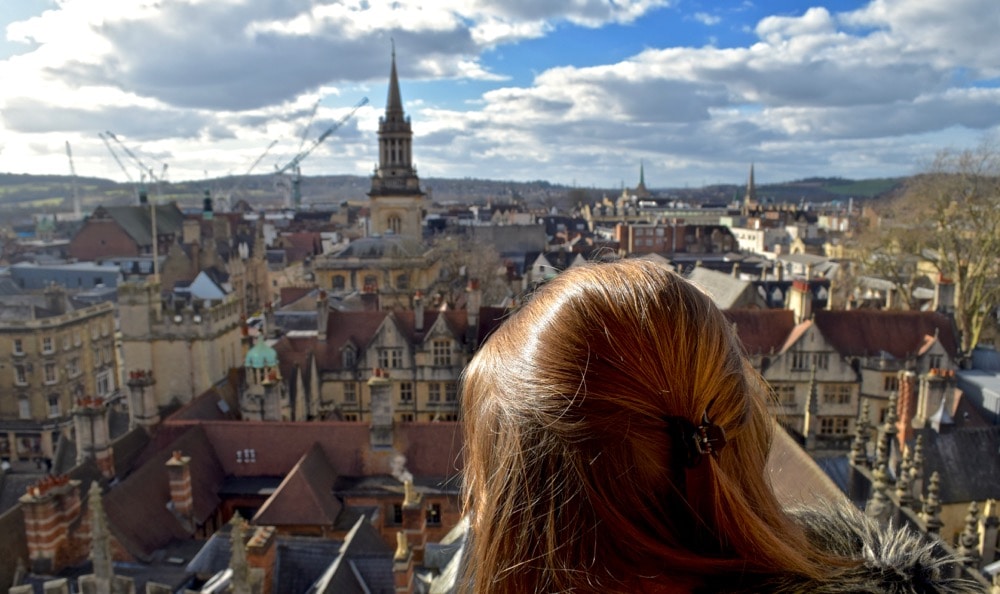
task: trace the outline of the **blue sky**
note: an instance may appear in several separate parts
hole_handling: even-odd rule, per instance
[[[404,105],[415,129],[414,159],[422,177],[542,180],[591,187],[634,185],[643,162],[648,186],[662,188],[743,182],[752,162],[762,183],[815,176],[880,177],[917,173],[939,150],[972,146],[995,136],[1000,122],[999,12],[993,0],[846,0],[821,2],[725,0],[337,0],[116,0],[0,0],[0,172],[68,174],[65,144],[70,142],[78,174],[126,180],[98,133],[109,130],[153,169],[168,165],[168,179],[197,179],[245,171],[270,143],[277,141],[256,172],[271,170],[292,158],[303,133],[314,139],[366,95],[371,102],[302,163],[304,175],[369,174],[377,158],[376,127],[385,102],[391,43],[395,41]]]

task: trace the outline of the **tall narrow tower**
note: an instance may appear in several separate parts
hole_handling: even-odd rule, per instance
[[[412,162],[412,130],[410,122],[403,109],[395,59],[395,50],[393,46],[389,88],[385,114],[380,120],[378,133],[379,143],[379,162],[372,179],[371,189],[368,195],[371,199],[371,224],[373,233],[401,235],[418,239],[422,237],[422,221],[425,195],[421,190],[418,176]]]

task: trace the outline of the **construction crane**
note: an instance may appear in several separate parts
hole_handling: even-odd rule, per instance
[[[145,165],[140,158],[135,155],[112,131],[106,131],[99,135],[105,143],[119,165],[125,173],[130,182],[133,181],[127,169],[118,157],[108,141],[108,137],[117,144],[140,170],[140,182],[138,190],[140,206],[145,196],[144,187],[146,177],[157,184],[157,195],[161,194],[160,180],[166,176],[167,165],[163,163],[161,178],[154,175],[153,170]],[[151,255],[153,270],[153,278],[158,280],[158,274],[159,238],[155,204],[154,200],[148,200],[150,215]]]
[[[259,163],[263,160],[273,147],[278,144],[278,140],[273,140],[266,148],[262,154],[256,158],[243,174],[238,177],[236,181],[230,189],[226,191],[220,192],[220,200],[225,201],[225,211],[231,207],[231,199],[242,186]]]
[[[77,176],[69,141],[65,141],[65,146],[70,168],[73,206],[73,212],[76,220],[80,220],[82,216],[82,210],[79,193]]]
[[[322,143],[353,116],[358,110],[369,102],[368,97],[363,97],[358,103],[354,105],[351,111],[327,129],[305,149],[300,151],[284,166],[276,167],[275,175],[281,178],[286,172],[291,172],[291,191],[285,196],[285,206],[299,208],[301,201],[301,177],[300,164],[307,157]]]

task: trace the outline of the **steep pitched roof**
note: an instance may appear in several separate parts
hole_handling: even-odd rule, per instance
[[[953,357],[957,355],[958,345],[954,324],[945,315],[934,312],[867,310],[833,311],[815,311],[814,318],[817,326],[826,338],[842,356],[873,356],[885,351],[900,360],[921,353],[927,336],[936,336],[948,354]]]
[[[760,300],[750,281],[740,279],[720,272],[697,266],[686,276],[689,280],[708,294],[720,309],[727,309],[751,306],[762,300]]]
[[[737,333],[747,353],[751,355],[774,353],[780,352],[785,342],[795,327],[794,314],[791,310],[754,309],[730,309],[723,312],[729,321],[735,325]]]
[[[140,246],[146,246],[151,245],[151,222],[150,209],[148,205],[130,205],[126,206],[104,206],[95,211],[95,215],[102,212],[111,218]],[[156,221],[158,234],[178,234],[183,228],[183,214],[175,203],[155,205]]]
[[[371,343],[379,329],[386,320],[388,313],[381,311],[340,312],[332,309],[328,314],[327,327],[327,341],[317,341],[316,348],[317,361],[320,369],[337,370],[342,368],[343,359],[340,355],[342,350],[349,342],[362,349]]]
[[[286,476],[278,488],[264,504],[253,518],[254,524],[275,526],[292,525],[308,525],[333,526],[342,508],[341,504],[333,495],[333,485],[337,475],[318,444],[314,444]]]
[[[1000,456],[996,455],[1000,447],[1000,426],[959,429],[940,433],[929,428],[916,430],[914,435],[923,435],[925,463],[923,476],[928,477],[937,470],[941,475],[940,496],[942,503],[980,501],[997,498],[1000,494]]]
[[[169,476],[165,465],[175,449],[191,458],[190,467],[195,521],[200,524],[214,513],[220,502],[217,492],[225,477],[225,473],[205,432],[201,427],[195,426],[188,429],[165,447],[159,448],[138,469],[105,495],[104,505],[113,534],[128,551],[140,559],[149,559],[153,553],[175,539],[185,539],[190,537],[168,506],[170,500]]]

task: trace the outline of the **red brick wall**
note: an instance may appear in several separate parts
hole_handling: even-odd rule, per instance
[[[125,231],[116,223],[112,220],[87,221],[79,232],[74,236],[70,242],[68,250],[70,257],[83,261],[91,261],[108,257],[139,256],[139,247]]]

